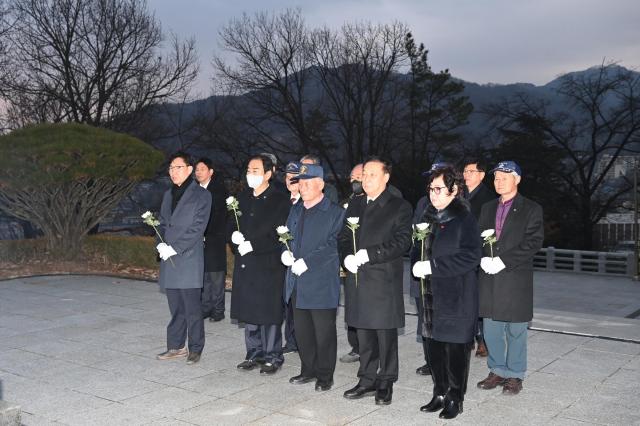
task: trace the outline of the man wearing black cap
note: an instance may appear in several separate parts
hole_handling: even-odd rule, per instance
[[[484,318],[484,338],[489,352],[487,363],[490,370],[488,377],[478,383],[478,389],[492,389],[502,384],[504,395],[516,395],[521,391],[527,365],[527,326],[533,315],[533,258],[543,245],[543,212],[541,206],[519,194],[518,189],[522,174],[520,167],[514,161],[502,161],[493,169],[495,190],[501,196],[497,200],[486,203],[482,208],[479,221],[479,228],[485,241],[479,281],[479,315]]]
[[[301,374],[290,378],[290,383],[297,384],[307,383],[316,379],[315,391],[328,391],[332,386],[336,360],[337,343],[336,330],[336,313],[340,295],[339,264],[337,237],[343,225],[344,209],[331,202],[323,192],[323,171],[321,166],[302,164],[298,175],[301,201],[292,207],[287,220],[287,226],[293,238],[290,244],[291,252],[284,251],[282,261],[288,268],[286,278],[285,301],[293,303],[299,353],[301,361]]]
[[[293,305],[290,299],[285,306],[284,319],[285,325],[284,338],[286,343],[283,347],[283,353],[285,354],[298,351],[298,347],[295,334],[295,330],[293,314]],[[286,167],[285,172],[285,184],[290,194],[290,201],[294,206],[300,201],[299,181],[298,176],[300,172],[300,163],[296,162],[289,162]]]

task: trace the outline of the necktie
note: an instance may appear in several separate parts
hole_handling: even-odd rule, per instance
[[[295,204],[297,200],[297,198],[292,198],[290,199],[291,203],[291,204]]]

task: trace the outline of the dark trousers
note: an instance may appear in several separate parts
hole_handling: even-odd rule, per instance
[[[205,272],[202,293],[202,312],[203,318],[218,316],[219,317],[223,316],[225,311],[225,271],[216,271],[214,272]]]
[[[282,365],[284,361],[284,357],[282,351],[282,341],[281,324],[273,325],[263,325],[245,324],[245,342],[247,351],[245,359],[268,362],[278,366]]]
[[[298,349],[301,362],[301,374],[310,377],[315,377],[321,382],[332,382],[336,364],[337,345],[336,316],[337,309],[302,309],[294,308],[294,319],[296,328],[298,332]]]
[[[484,343],[483,330],[483,318],[479,317],[481,318],[478,318],[477,329],[477,333],[475,337],[475,339],[478,344],[483,343]]]
[[[430,364],[428,360],[428,339],[423,336],[422,332],[424,317],[424,305],[420,297],[416,297],[415,300],[418,311],[417,334],[422,341],[423,353],[426,366]]]
[[[431,369],[434,386],[433,395],[445,395],[447,399],[462,402],[466,393],[470,362],[471,343],[454,343],[442,342],[432,339],[428,339],[429,359],[431,363]]]
[[[292,350],[298,350],[298,346],[296,338],[294,323],[294,316],[293,299],[291,298],[285,306],[285,330],[284,334],[285,340],[285,347]]]
[[[348,342],[352,349],[352,352],[359,354],[359,346],[358,342],[357,329],[353,327],[349,326],[348,325],[347,334]]]
[[[171,319],[167,327],[167,349],[179,349],[183,347],[188,335],[188,346],[189,352],[194,352],[201,353],[203,349],[205,341],[205,336],[203,319],[201,311],[201,288],[192,288],[188,289],[166,289],[166,294],[171,315]]]
[[[391,387],[398,378],[398,338],[397,329],[357,329],[357,333],[359,345],[360,365],[358,372],[359,384],[365,387],[376,387],[380,389]]]

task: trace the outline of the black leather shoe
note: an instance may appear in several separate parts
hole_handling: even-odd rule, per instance
[[[431,375],[430,366],[429,368],[428,364],[426,364],[416,369],[416,374],[421,375]]]
[[[463,412],[463,402],[459,402],[451,400],[446,400],[444,403],[444,409],[439,413],[439,418],[449,419],[453,419],[459,414]]]
[[[344,397],[348,399],[358,399],[376,394],[376,389],[373,387],[363,387],[358,384],[354,387],[344,392]]]
[[[333,380],[331,380],[327,382],[321,381],[317,381],[315,386],[315,390],[319,392],[323,391],[327,391],[330,390],[333,384]]]
[[[265,362],[262,366],[260,370],[260,374],[263,375],[271,375],[275,374],[278,370],[279,366],[276,365],[269,362]]]
[[[391,404],[392,398],[392,387],[388,387],[388,388],[381,389],[377,389],[376,391],[375,398],[375,404],[378,405],[387,405]]]
[[[237,369],[248,371],[253,369],[257,367],[258,365],[256,361],[254,360],[246,360],[237,365]]]
[[[315,378],[315,377],[306,376],[302,374],[289,378],[289,382],[293,384],[303,384],[308,383],[316,379]]]
[[[209,318],[209,321],[212,322],[218,322],[224,319],[225,317],[224,313],[219,315],[214,315]]]
[[[434,412],[444,408],[444,402],[445,398],[444,395],[434,395],[431,401],[425,405],[421,407],[420,406],[420,411],[425,412]]]
[[[199,362],[201,357],[201,353],[195,352],[190,352],[187,358],[186,364],[189,365],[195,364],[195,363]]]

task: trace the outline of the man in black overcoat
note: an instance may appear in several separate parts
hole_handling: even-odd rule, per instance
[[[398,379],[398,338],[397,329],[404,326],[403,273],[403,256],[411,246],[411,226],[412,210],[410,204],[401,198],[392,195],[387,188],[391,170],[389,164],[377,157],[364,162],[363,185],[366,196],[352,199],[346,211],[347,219],[339,237],[339,248],[342,262],[349,273],[356,274],[353,284],[349,283],[345,289],[345,318],[348,325],[357,328],[360,356],[359,381],[357,385],[344,393],[346,399],[355,399],[374,394],[376,404],[391,404],[393,383]],[[355,234],[355,250],[352,230],[346,225],[357,220],[358,224]]]
[[[241,214],[238,218],[239,231],[233,213],[229,214],[229,231],[235,256],[231,302],[231,318],[245,323],[245,341],[247,350],[245,360],[237,366],[240,370],[251,370],[262,364],[260,374],[274,374],[283,363],[281,327],[284,313],[283,294],[285,267],[280,261],[281,247],[276,231],[277,227],[285,224],[291,206],[288,195],[271,187],[272,165],[271,161],[267,156],[258,155],[250,159],[247,170],[247,181],[249,188],[239,194],[237,198]]]
[[[195,177],[199,184],[210,192],[212,199],[211,212],[205,233],[204,250],[205,261],[204,280],[202,294],[202,310],[203,318],[209,317],[209,321],[214,322],[224,319],[225,305],[225,281],[227,265],[226,254],[226,245],[227,209],[225,203],[228,194],[222,176],[214,170],[211,159],[204,157],[197,161],[195,169]]]
[[[463,170],[463,176],[466,188],[465,197],[469,202],[471,207],[471,211],[478,221],[481,209],[484,204],[497,198],[495,191],[487,187],[483,182],[486,173],[486,168],[484,163],[478,159],[473,158],[466,161]],[[475,338],[477,345],[475,357],[486,357],[488,354],[484,340],[483,335],[482,318],[478,322],[478,332]]]

